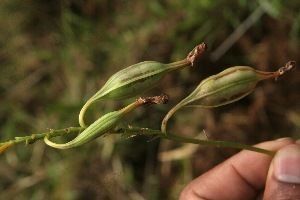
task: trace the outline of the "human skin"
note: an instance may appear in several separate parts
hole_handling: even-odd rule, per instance
[[[256,199],[259,197],[266,200],[287,199],[300,199],[300,141],[294,141],[288,138],[284,138],[276,140],[262,143],[255,146],[277,152],[273,159],[269,156],[262,154],[245,150],[244,150],[228,159],[192,181],[183,189],[180,196],[180,200],[198,200],[202,199],[207,200],[239,200]]]

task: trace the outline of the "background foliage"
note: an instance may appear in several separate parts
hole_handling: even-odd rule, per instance
[[[145,60],[154,60],[166,63],[182,59],[197,44],[205,40],[209,47],[208,52],[200,63],[195,67],[176,72],[166,77],[160,85],[146,95],[165,93],[170,94],[171,100],[167,106],[153,106],[140,109],[123,123],[145,127],[159,128],[161,120],[168,110],[191,91],[203,78],[218,72],[227,67],[237,65],[248,65],[263,70],[275,70],[289,60],[299,61],[300,19],[300,4],[298,0],[264,0],[258,1],[236,0],[191,0],[187,1],[175,0],[127,0],[68,0],[64,1],[2,0],[0,6],[0,131],[1,140],[37,132],[41,132],[49,128],[62,128],[76,125],[79,111],[85,100],[98,90],[110,75],[126,66]],[[140,137],[131,138],[107,136],[78,148],[62,151],[46,147],[42,141],[27,147],[20,145],[9,150],[0,157],[0,181],[1,199],[176,199],[181,189],[192,179],[238,151],[230,149],[219,149],[187,145],[180,151],[182,155],[178,159],[178,152],[161,155],[159,152],[182,146],[175,143]],[[228,140],[251,144],[285,136],[299,137],[300,117],[299,69],[277,81],[269,81],[261,84],[255,92],[243,100],[228,106],[212,110],[198,109],[186,109],[177,114],[169,124],[171,130],[182,135],[197,135],[204,129],[210,139]],[[119,108],[129,102],[100,102],[88,113],[90,122],[106,112]],[[233,45],[227,45],[228,51],[217,54],[221,43],[231,37]]]

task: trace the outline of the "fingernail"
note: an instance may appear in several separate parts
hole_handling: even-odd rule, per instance
[[[299,139],[295,141],[297,142],[296,143],[300,145],[300,139]]]
[[[285,147],[277,152],[274,159],[274,174],[277,179],[282,182],[289,183],[296,183],[300,184],[300,145],[291,144],[291,145]]]

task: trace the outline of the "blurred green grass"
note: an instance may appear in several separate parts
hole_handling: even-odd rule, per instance
[[[3,0],[0,4],[0,140],[43,131],[49,128],[62,128],[76,125],[79,111],[84,102],[103,84],[110,75],[126,66],[145,60],[168,62],[182,59],[197,44],[205,40],[209,47],[208,53],[196,67],[177,72],[165,78],[161,85],[148,93],[149,95],[164,92],[170,95],[171,101],[167,106],[149,107],[140,109],[123,124],[154,128],[159,128],[161,119],[167,111],[197,85],[200,80],[229,66],[240,65],[247,65],[264,70],[275,70],[289,60],[299,61],[300,19],[300,3],[296,0],[247,1],[243,0],[190,0],[118,1],[114,0],[62,1]],[[7,151],[0,159],[0,177],[1,199],[176,199],[180,191],[188,181],[204,172],[237,151],[229,149],[223,150],[213,148],[201,147],[193,154],[179,160],[161,162],[158,158],[159,152],[181,146],[173,143],[141,137],[129,138],[108,136],[78,148],[65,151],[59,151],[46,147],[42,142],[26,147],[21,145]],[[299,137],[300,112],[299,99],[299,69],[276,82],[272,81],[261,84],[255,92],[248,97],[234,104],[213,110],[187,109],[178,113],[170,123],[171,130],[177,133],[189,135],[199,133],[204,129],[212,139],[232,140],[251,144],[284,136]],[[262,16],[238,39],[234,43],[225,54],[214,60],[211,56],[218,48],[258,7],[264,8]],[[119,108],[127,102],[98,103],[88,114],[91,122],[103,113]]]

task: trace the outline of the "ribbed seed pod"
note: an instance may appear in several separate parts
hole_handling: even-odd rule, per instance
[[[124,115],[125,114],[121,111],[115,111],[106,114],[97,120],[88,127],[76,137],[72,140],[66,143],[62,144],[58,144],[51,141],[50,141],[46,136],[44,140],[46,144],[54,148],[62,149],[66,149],[76,147],[86,143],[96,138],[101,136],[114,128],[123,117]]]
[[[50,146],[54,148],[62,149],[66,149],[76,147],[86,143],[90,141],[107,133],[115,128],[120,121],[124,119],[124,115],[125,116],[130,112],[136,108],[142,105],[149,104],[159,104],[166,103],[168,99],[167,95],[163,95],[159,96],[142,98],[137,99],[134,103],[132,103],[124,108],[117,111],[110,112],[101,117],[93,123],[82,132],[76,137],[72,140],[66,143],[62,144],[58,144],[51,141],[46,137],[44,139],[45,143]]]
[[[277,78],[285,72],[290,70],[295,66],[295,62],[291,61],[286,64],[286,65],[275,72],[265,72],[256,70],[250,67],[244,66],[239,66],[231,67],[221,72],[216,75],[211,76],[202,81],[198,86],[192,93],[171,109],[165,117],[162,123],[162,132],[166,132],[167,123],[170,117],[177,111],[181,108],[187,106],[194,106],[206,108],[212,107],[216,107],[228,104],[237,101],[252,92],[259,81],[271,78]]]
[[[97,101],[106,99],[115,100],[130,98],[137,96],[152,88],[169,72],[189,66],[192,66],[196,60],[200,58],[207,46],[203,43],[194,48],[188,55],[186,59],[176,62],[168,64],[164,64],[159,62],[153,61],[147,61],[135,64],[124,69],[114,74],[97,93],[90,98],[82,108],[79,115],[79,122],[80,126],[85,127],[84,116],[87,109],[90,105]]]

